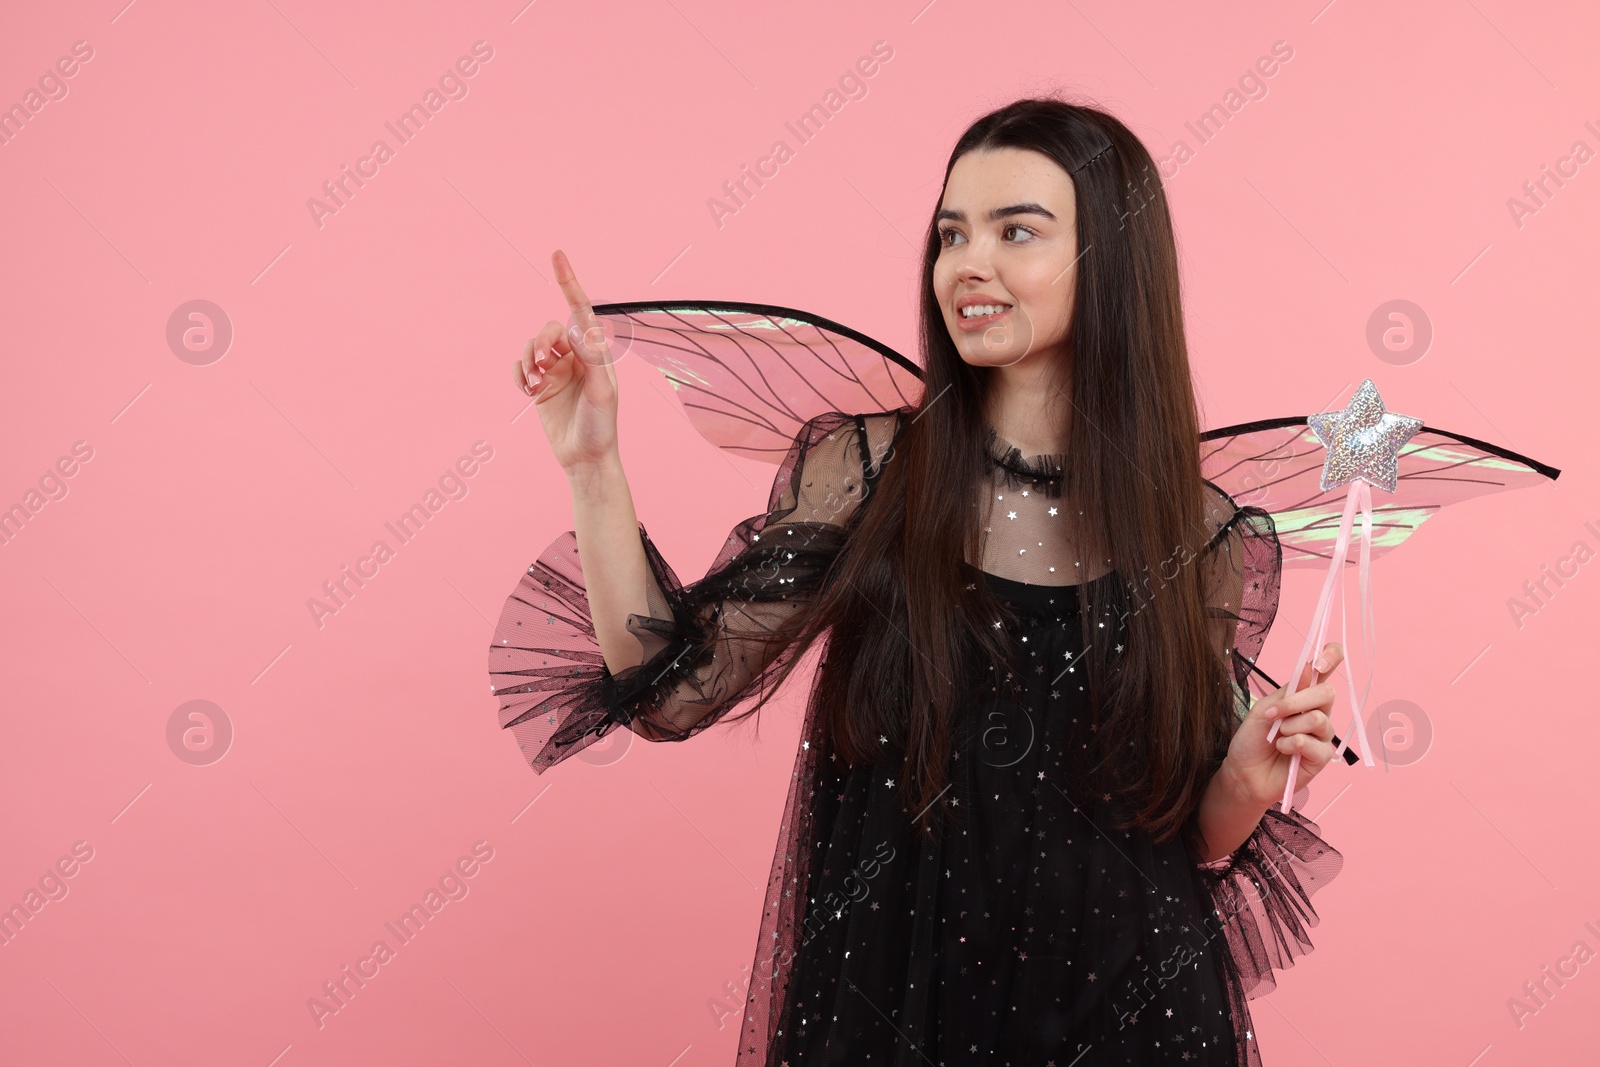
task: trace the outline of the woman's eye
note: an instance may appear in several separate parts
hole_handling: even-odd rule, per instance
[[[1014,230],[1027,235],[1024,240],[1029,240],[1037,236],[1037,232],[1024,225],[1014,223],[1005,225],[1002,229],[1002,234],[1006,240],[1010,240]],[[938,230],[939,241],[942,248],[948,248],[953,247],[954,239],[963,236],[951,227]]]

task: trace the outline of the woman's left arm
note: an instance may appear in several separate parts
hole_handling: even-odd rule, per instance
[[[1218,653],[1225,658],[1230,699],[1218,702],[1217,715],[1226,717],[1226,731],[1218,729],[1208,748],[1210,780],[1185,821],[1186,842],[1208,916],[1226,947],[1231,1004],[1259,996],[1276,987],[1276,974],[1313,949],[1309,930],[1320,922],[1311,898],[1342,870],[1343,856],[1321,837],[1318,825],[1297,810],[1278,810],[1293,754],[1302,756],[1294,802],[1302,805],[1309,794],[1305,786],[1333,757],[1328,717],[1333,703],[1332,688],[1321,683],[1343,659],[1343,648],[1331,643],[1300,674],[1301,689],[1290,698],[1279,688],[1250,704],[1255,666],[1276,613],[1281,583],[1282,553],[1271,514],[1257,507],[1241,506],[1212,482],[1215,491],[1207,509],[1211,539],[1204,557],[1207,614]],[[1279,722],[1281,734],[1268,743],[1266,733]]]
[[[1226,757],[1208,785],[1198,811],[1198,829],[1205,843],[1202,862],[1210,862],[1227,857],[1250,837],[1268,809],[1281,800],[1293,755],[1301,756],[1296,786],[1307,784],[1334,758],[1331,714],[1335,698],[1334,688],[1324,681],[1343,659],[1342,645],[1332,642],[1325,644],[1319,657],[1302,671],[1299,690],[1287,697],[1283,687],[1256,700],[1234,734]],[[1267,734],[1274,722],[1282,721],[1277,738],[1268,742]]]

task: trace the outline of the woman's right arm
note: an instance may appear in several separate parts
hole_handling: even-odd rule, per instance
[[[532,768],[538,773],[585,748],[619,724],[652,741],[685,740],[764,689],[798,653],[801,643],[794,640],[846,537],[846,526],[870,491],[900,425],[897,412],[817,415],[800,427],[787,455],[780,461],[765,510],[733,528],[704,578],[681,584],[638,520],[615,446],[616,389],[609,356],[551,322],[515,365],[518,385],[538,399],[540,419],[573,493],[574,529],[558,537],[523,574],[500,614],[489,656],[490,685],[499,698],[501,727],[511,730]],[[556,272],[582,330],[598,339],[599,329],[564,256],[555,254]]]
[[[596,637],[608,671],[614,674],[643,662],[644,646],[625,625],[629,615],[648,615],[648,568],[639,525],[620,457],[614,453],[608,458],[566,470],[571,488],[576,549],[581,558],[604,561],[605,565],[583,571]]]
[[[568,477],[572,498],[577,553],[585,558],[606,562],[584,573],[596,638],[607,667],[613,674],[643,661],[643,645],[625,626],[629,614],[649,615],[647,565],[638,521],[617,446],[617,392],[613,358],[588,299],[564,253],[557,249],[551,256],[556,278],[578,327],[571,333],[552,319],[528,345],[515,367],[519,387],[533,397],[552,451]]]

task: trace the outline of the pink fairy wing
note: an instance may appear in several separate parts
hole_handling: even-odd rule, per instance
[[[1284,567],[1326,566],[1339,527],[1347,488],[1321,491],[1319,481],[1326,451],[1302,415],[1254,422],[1205,431],[1201,436],[1203,476],[1228,492],[1240,506],[1257,506],[1271,514],[1282,546]],[[1424,521],[1445,506],[1490,493],[1525,487],[1558,477],[1559,469],[1489,443],[1426,425],[1401,449],[1395,493],[1374,493],[1372,557],[1377,558],[1406,540]]]
[[[636,356],[661,371],[673,387],[692,423],[707,440],[728,452],[777,464],[786,456],[797,431],[810,419],[827,412],[869,413],[913,405],[922,394],[921,371],[914,363],[879,341],[821,316],[782,306],[728,301],[689,300],[601,304],[592,309],[610,336],[614,357]]]

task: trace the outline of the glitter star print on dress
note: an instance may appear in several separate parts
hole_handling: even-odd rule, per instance
[[[746,988],[719,1012],[739,1033],[737,1067],[821,1064],[1260,1064],[1248,1005],[1311,948],[1312,895],[1337,874],[1343,860],[1302,812],[1303,787],[1227,858],[1201,864],[1184,836],[1163,844],[1111,825],[1122,812],[1088,782],[1091,709],[1079,667],[1088,634],[1120,653],[1121,619],[1085,615],[1096,584],[1116,579],[1081,560],[1063,534],[1062,455],[1026,456],[991,429],[986,440],[985,553],[971,575],[994,592],[1017,669],[1008,677],[963,678],[963,718],[948,781],[959,830],[918,835],[901,805],[900,752],[854,767],[837,758],[808,704],[763,903],[761,929]],[[639,357],[665,374],[699,433],[724,451],[777,465],[765,510],[735,526],[704,577],[683,584],[640,525],[649,571],[649,615],[628,618],[646,660],[612,676],[599,653],[572,531],[559,535],[519,579],[495,627],[488,664],[500,722],[539,774],[622,727],[650,741],[685,740],[750,703],[791,653],[765,636],[815,599],[922,395],[919,368],[884,344],[832,321],[794,309],[741,303],[686,301],[595,306],[616,357]],[[1201,436],[1210,538],[1199,560],[1207,576],[1209,611],[1236,690],[1235,717],[1248,710],[1250,694],[1278,687],[1256,664],[1276,613],[1283,567],[1327,566],[1341,532],[1343,494],[1318,484],[1325,448],[1304,415],[1211,430]],[[1370,556],[1395,548],[1442,505],[1554,477],[1555,471],[1486,443],[1421,426],[1394,458],[1399,494],[1372,509]]]

